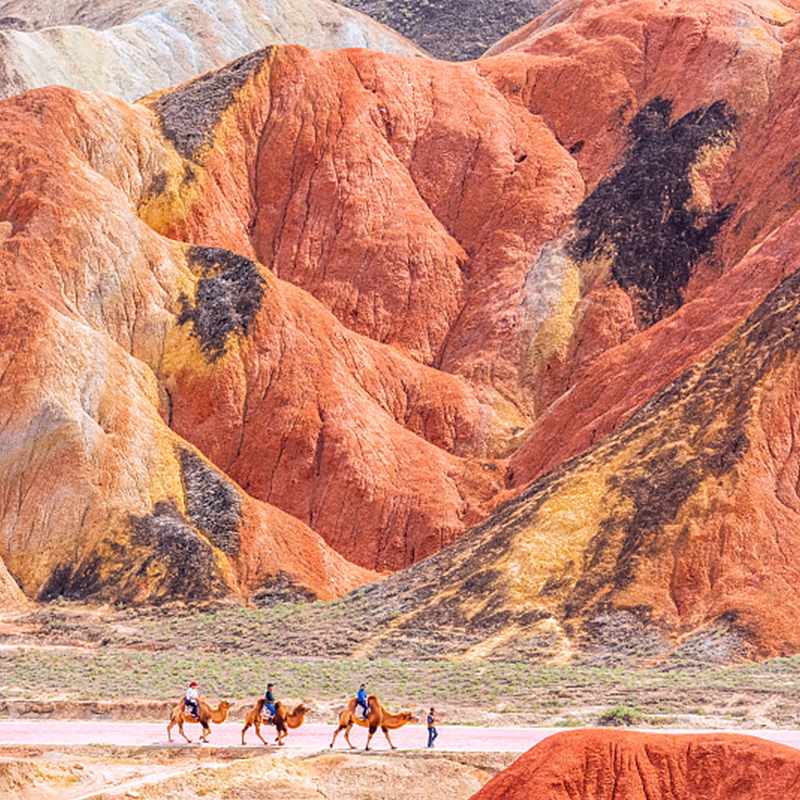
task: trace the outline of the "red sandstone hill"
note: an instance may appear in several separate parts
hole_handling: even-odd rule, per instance
[[[260,591],[286,583],[326,597],[369,578],[368,570],[395,570],[421,560],[481,523],[451,550],[379,591],[436,574],[441,587],[430,600],[460,626],[482,619],[495,644],[546,635],[568,650],[591,633],[588,622],[619,614],[657,630],[658,649],[724,618],[745,652],[771,652],[794,640],[790,612],[769,611],[769,598],[800,589],[791,565],[797,526],[792,498],[793,338],[776,334],[795,301],[791,282],[760,304],[795,268],[798,44],[800,5],[587,0],[561,4],[474,63],[453,64],[354,50],[323,53],[290,46],[266,49],[132,106],[62,89],[37,90],[0,104],[0,303],[3,309],[0,556],[29,596],[120,594],[125,600]],[[189,552],[204,564],[191,587],[169,577]],[[522,494],[489,516],[508,492]],[[470,560],[487,535],[493,546]]]
[[[729,800],[786,800],[800,795],[800,756],[796,749],[753,737],[735,734],[695,734],[677,735],[599,730],[582,730],[559,733],[544,740],[487,783],[471,800],[610,800],[706,800],[710,798]]]

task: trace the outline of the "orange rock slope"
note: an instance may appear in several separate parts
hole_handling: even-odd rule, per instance
[[[712,798],[731,800],[784,800],[800,793],[800,756],[796,749],[753,737],[735,734],[695,734],[677,735],[599,730],[583,730],[559,733],[545,739],[496,776],[473,796],[472,800],[613,800],[705,800]]]
[[[784,177],[790,154],[756,173],[751,165],[763,155],[764,125],[787,127],[792,93],[793,10],[685,1],[678,6],[640,2],[564,4],[497,50],[498,56],[468,65],[444,65],[353,51],[325,55],[291,48],[271,51],[243,83],[238,102],[203,127],[192,106],[197,93],[222,91],[215,76],[145,100],[191,168],[201,191],[173,182],[153,199],[144,216],[155,229],[174,238],[212,243],[258,258],[279,275],[312,293],[348,328],[401,350],[415,361],[461,378],[491,416],[468,441],[432,439],[458,455],[511,456],[507,485],[518,488],[615,429],[661,388],[718,344],[793,267],[774,253],[791,245],[790,218],[798,193]],[[282,500],[249,477],[233,474],[258,496],[278,502],[338,543],[339,511],[314,512],[302,498]],[[414,546],[383,561],[344,551],[370,565],[397,567],[431,550]],[[230,207],[233,224],[222,230],[210,208]],[[428,523],[411,519],[403,538],[413,539]],[[741,258],[771,234],[773,250]],[[471,517],[463,515],[439,541],[446,542]]]
[[[770,291],[794,271],[795,160],[798,10],[791,4],[584,0],[560,4],[477,62],[459,65],[352,50],[324,53],[293,47],[268,48],[132,106],[61,89],[38,90],[0,104],[0,275],[10,343],[28,318],[38,320],[23,358],[6,353],[3,497],[0,553],[28,595],[124,590],[125,599],[159,594],[179,556],[152,555],[166,519],[182,518],[190,550],[208,548],[197,592],[255,591],[266,579],[292,583],[293,558],[263,550],[276,534],[264,514],[286,526],[287,553],[298,530],[308,544],[304,586],[346,573],[341,590],[371,575],[340,560],[335,570],[310,566],[335,557],[316,534],[348,560],[370,570],[399,569],[435,552],[491,513],[501,499],[613,432],[686,368],[707,363]],[[216,487],[213,514],[192,493],[196,468]],[[94,574],[121,549],[139,554],[112,573]],[[612,467],[593,456],[587,461],[600,487]],[[750,531],[747,514],[735,512],[724,525]],[[565,574],[591,574],[594,565],[578,560]],[[65,491],[49,492],[50,463]],[[560,547],[559,525],[542,540]],[[702,403],[692,412],[717,425]],[[528,548],[534,571],[549,571]],[[752,476],[773,469],[754,459]]]
[[[238,594],[259,597],[333,597],[375,576],[345,561],[304,524],[273,507],[253,499],[166,426],[158,411],[169,407],[168,394],[156,375],[180,311],[179,294],[193,282],[186,246],[162,240],[139,221],[132,209],[145,171],[137,159],[148,150],[156,166],[161,153],[148,119],[113,101],[58,89],[33,93],[2,106],[4,182],[2,194],[0,325],[3,346],[0,355],[0,488],[0,538],[3,560],[27,596],[46,599],[58,596],[113,599],[132,602],[214,598]],[[89,152],[88,129],[95,143]]]

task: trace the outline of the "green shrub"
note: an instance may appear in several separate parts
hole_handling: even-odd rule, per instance
[[[609,709],[601,714],[598,720],[598,725],[609,727],[625,727],[640,724],[646,721],[645,715],[635,709],[621,705],[613,708]]]

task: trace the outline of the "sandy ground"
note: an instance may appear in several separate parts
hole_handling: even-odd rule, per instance
[[[435,751],[396,751],[370,752],[343,750],[309,752],[308,748],[219,747],[190,745],[166,747],[150,746],[80,745],[35,746],[16,744],[0,746],[0,796],[5,800],[121,800],[134,797],[150,800],[263,800],[427,800],[431,799],[466,800],[516,758],[516,754],[451,754]]]
[[[392,752],[380,734],[374,752],[364,753],[365,730],[354,731],[352,739],[360,749],[350,750],[341,739],[333,751],[328,747],[334,726],[310,724],[290,733],[292,744],[284,747],[253,745],[241,746],[241,724],[231,722],[213,727],[211,745],[167,743],[165,726],[161,723],[0,720],[0,796],[6,800],[192,800],[203,796],[204,800],[434,800],[466,800],[521,753],[559,729],[505,728],[470,726],[442,726],[437,750],[424,749],[425,726],[409,725],[392,735],[398,749]],[[800,749],[800,731],[764,731],[751,734]]]
[[[426,730],[423,724],[412,724],[391,733],[398,750],[391,750],[381,732],[374,737],[372,752],[364,753],[365,729],[353,729],[352,740],[358,749],[350,750],[340,734],[333,751],[329,747],[334,725],[311,722],[290,733],[287,747],[265,746],[259,743],[252,729],[247,732],[247,745],[241,746],[241,720],[232,720],[213,726],[209,745],[198,744],[199,725],[186,726],[193,743],[168,742],[164,722],[54,719],[0,719],[0,799],[5,800],[216,800],[445,800],[467,800],[522,752],[565,728],[506,727],[444,724],[435,750],[424,749]],[[762,730],[737,731],[800,749],[800,730]],[[654,731],[647,726],[648,731],[662,734],[698,733],[700,729]],[[269,728],[262,733],[271,741]]]

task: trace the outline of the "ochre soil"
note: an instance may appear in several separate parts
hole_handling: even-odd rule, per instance
[[[262,749],[234,750],[215,748],[124,748],[108,746],[43,748],[0,745],[0,796],[12,800],[117,800],[124,798],[187,800],[201,796],[209,800],[342,800],[396,800],[420,800],[445,796],[453,800],[467,799],[517,756],[513,754],[354,754],[338,752],[309,755],[288,748],[278,755]]]

